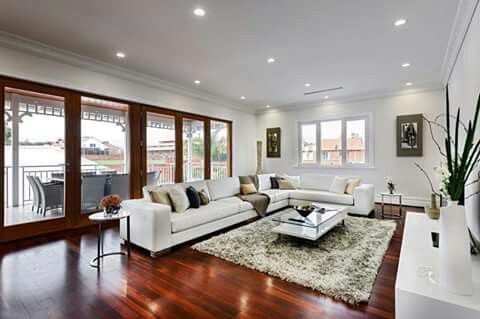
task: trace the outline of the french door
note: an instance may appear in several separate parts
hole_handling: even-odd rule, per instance
[[[0,96],[3,118],[0,128],[4,137],[1,146],[0,160],[4,170],[1,183],[3,196],[0,211],[1,226],[0,240],[10,240],[64,229],[75,224],[75,215],[70,213],[77,211],[78,195],[75,190],[79,183],[76,168],[80,164],[77,155],[78,142],[76,138],[78,129],[77,117],[79,108],[74,96],[69,91],[8,79],[0,79]]]

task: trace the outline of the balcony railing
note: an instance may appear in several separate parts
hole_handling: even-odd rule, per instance
[[[64,165],[60,165],[46,165],[24,166],[19,166],[19,170],[18,183],[14,183],[13,178],[13,170],[12,166],[4,166],[4,174],[5,206],[10,207],[19,205],[23,206],[32,201],[33,194],[26,176],[37,176],[43,184],[50,181],[55,177],[64,176]],[[175,183],[175,164],[154,164],[148,166],[148,171],[153,171],[158,172],[157,184],[171,184]],[[228,176],[228,171],[226,163],[222,162],[212,162],[211,179],[218,179]],[[82,173],[117,173],[107,166],[87,164],[88,165],[82,165],[81,169]],[[191,180],[199,180],[203,179],[204,166],[199,163],[192,164],[192,171]],[[14,204],[14,190],[18,190],[18,197]]]

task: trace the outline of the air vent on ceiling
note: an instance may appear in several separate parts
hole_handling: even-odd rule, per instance
[[[340,90],[344,88],[341,86],[338,87],[330,88],[326,89],[318,90],[307,92],[304,93],[304,95],[311,95],[315,94],[324,93],[332,91]]]

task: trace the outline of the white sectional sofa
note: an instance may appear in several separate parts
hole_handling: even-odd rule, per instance
[[[153,203],[150,197],[150,190],[165,189],[173,185],[160,186],[152,185],[143,187],[143,199],[127,200],[122,203],[123,208],[131,212],[131,242],[150,251],[152,256],[173,246],[253,218],[258,216],[252,205],[235,196],[240,192],[240,182],[238,177],[232,177],[219,180],[210,180],[178,184],[185,188],[192,185],[197,191],[206,190],[211,200],[209,204],[196,209],[189,209],[184,213],[173,213],[169,205]],[[268,194],[271,200],[267,212],[271,212],[286,207],[306,203],[316,202],[327,203],[331,206],[347,206],[350,214],[369,215],[374,208],[374,198],[375,194],[373,185],[362,184],[354,189],[353,195],[332,193],[328,191],[334,176],[324,175],[303,175],[300,180],[300,188],[289,190],[271,189],[271,185],[264,175],[259,191]],[[120,234],[122,239],[126,240],[126,221],[120,220]]]

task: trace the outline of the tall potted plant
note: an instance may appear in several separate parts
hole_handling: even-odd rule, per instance
[[[468,295],[473,293],[472,272],[470,250],[470,241],[466,219],[464,203],[465,186],[470,176],[477,165],[480,155],[480,139],[475,139],[475,133],[478,122],[480,107],[480,95],[478,99],[473,119],[468,121],[466,126],[460,121],[460,109],[457,110],[456,116],[450,116],[450,110],[448,86],[446,92],[446,135],[444,143],[444,150],[445,162],[440,167],[441,184],[440,190],[448,199],[447,207],[441,207],[440,220],[440,283],[452,292],[457,294]],[[460,142],[462,131],[464,135],[464,143]],[[455,125],[452,132],[451,122],[453,118]]]

